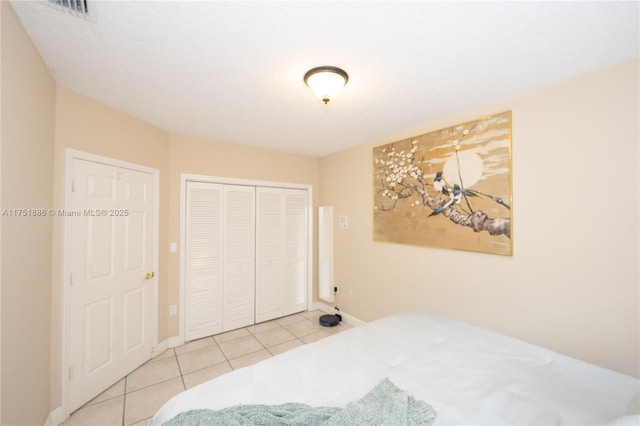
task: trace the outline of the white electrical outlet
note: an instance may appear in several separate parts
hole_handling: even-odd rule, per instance
[[[171,305],[170,304],[169,314],[172,315],[176,315],[177,313],[177,305],[175,304]]]

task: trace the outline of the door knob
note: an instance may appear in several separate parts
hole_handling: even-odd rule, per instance
[[[147,272],[145,275],[145,279],[148,280],[152,279],[155,275],[154,272]]]

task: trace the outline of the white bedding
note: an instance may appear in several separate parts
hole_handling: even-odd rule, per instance
[[[364,395],[386,376],[400,388],[431,405],[437,412],[436,425],[501,425],[514,424],[545,425],[556,424],[577,425],[600,424],[640,420],[640,380],[599,367],[490,331],[422,312],[412,312],[393,316],[350,329],[312,344],[302,346],[251,366],[234,371],[181,393],[166,403],[156,414],[150,424],[160,425],[180,412],[198,408],[218,409],[240,404],[279,404],[289,402],[299,402],[317,406],[342,406]]]

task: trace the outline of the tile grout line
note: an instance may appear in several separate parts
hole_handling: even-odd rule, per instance
[[[263,348],[263,349],[269,351],[264,346],[261,341],[254,336],[256,335],[250,332],[252,331],[247,330],[247,326],[243,328],[248,332],[250,337],[251,337],[259,343]],[[258,350],[259,351],[254,351],[244,354],[232,359],[237,359],[245,356],[260,351]],[[232,364],[230,359],[226,359],[232,369],[233,371],[237,370]],[[226,358],[226,354],[220,349],[223,354]],[[234,339],[237,340],[239,339]]]
[[[124,379],[124,392],[123,396],[122,415],[122,423],[121,421],[122,426],[125,426],[125,418],[126,410],[127,396],[128,392],[127,391],[127,383],[129,375],[126,375]]]
[[[186,384],[184,380],[184,375],[179,361],[178,356],[173,348],[170,349],[173,350],[176,363],[178,367],[178,372],[179,370],[181,380],[183,385],[184,390],[186,390],[187,389]]]
[[[225,359],[224,361],[203,367],[187,373],[187,375],[193,374],[212,367],[222,364],[226,362],[231,368],[231,366],[226,356],[215,340],[213,336],[207,336],[212,339],[214,345],[218,349]],[[185,374],[182,371],[178,357],[176,353],[176,362],[177,362],[184,388],[187,389],[185,380],[184,379]],[[205,349],[203,348],[199,348],[192,351],[186,352],[180,355],[185,355],[189,353],[194,352],[200,349]],[[212,345],[207,345],[210,346]]]
[[[217,341],[216,342],[214,337],[214,343],[218,348],[218,349],[225,359],[225,362],[229,365],[233,372],[235,370],[233,367],[233,365],[231,364],[229,359],[225,353],[219,345]],[[233,339],[229,341],[237,340],[239,339]],[[213,336],[212,337],[213,339]]]
[[[252,333],[248,330],[251,334],[260,344],[263,348],[265,350],[269,353],[271,357],[276,356],[269,349],[265,344],[263,344],[261,340],[256,337],[257,334],[273,331],[276,327],[263,331],[259,333]],[[299,340],[303,344],[305,344],[301,339],[285,327],[285,326],[278,323],[277,320],[274,320],[278,326],[280,328],[286,331],[291,334],[294,338],[290,340],[279,343],[281,344],[295,340]],[[278,346],[279,344],[270,346],[273,347]],[[295,321],[300,323],[302,321]],[[254,351],[254,353],[259,351]],[[249,354],[244,354],[247,355]]]

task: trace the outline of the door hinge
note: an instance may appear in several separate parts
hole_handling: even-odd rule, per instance
[[[73,274],[71,273],[69,277],[69,285],[72,286],[73,286]]]
[[[75,179],[72,179],[71,184],[71,191],[74,192],[75,192]]]
[[[73,368],[71,367],[69,367],[68,372],[68,378],[70,382],[73,378]]]

